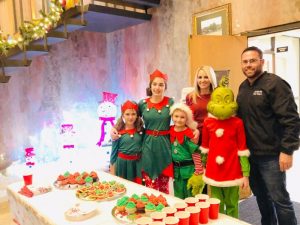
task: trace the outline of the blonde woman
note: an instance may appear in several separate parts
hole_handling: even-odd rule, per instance
[[[201,145],[201,141],[202,137],[201,133],[204,119],[207,117],[207,105],[210,99],[212,91],[216,88],[217,84],[216,75],[212,67],[210,66],[202,66],[197,69],[194,80],[194,90],[187,95],[186,98],[186,103],[191,109],[193,113],[194,119],[198,124],[197,128],[200,132],[199,143],[197,144]]]

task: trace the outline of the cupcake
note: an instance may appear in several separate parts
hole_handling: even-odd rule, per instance
[[[78,172],[76,172],[72,175],[76,178],[81,175],[80,174],[79,172]]]
[[[56,183],[59,185],[61,185],[66,178],[65,176],[61,175],[60,174],[57,178]]]
[[[151,213],[156,211],[156,206],[152,203],[150,202],[146,204],[145,207],[145,214],[149,216],[150,216]]]
[[[124,185],[119,183],[115,185],[114,191],[117,193],[122,193],[126,191],[126,189]]]
[[[85,184],[85,180],[80,176],[79,175],[76,179],[77,184],[80,186],[86,185]]]
[[[136,204],[135,203],[130,201],[130,202],[127,203],[125,209],[128,214],[133,214],[137,211]]]
[[[141,198],[140,198],[143,203],[145,203],[145,204],[149,202],[149,200],[147,196],[146,195],[142,195]]]
[[[167,206],[167,202],[165,197],[161,195],[160,194],[157,198],[157,202],[163,204],[165,206]]]
[[[112,181],[107,182],[112,186],[116,184],[116,181],[112,180]]]
[[[130,197],[136,200],[139,200],[141,198],[136,194],[134,194]]]
[[[138,200],[136,204],[138,214],[139,213],[144,213],[145,211],[145,203],[140,200]]]
[[[125,207],[127,203],[127,198],[123,198],[125,197],[122,198],[117,200],[117,206],[116,207],[117,209],[120,213],[125,212]]]
[[[95,171],[91,171],[93,172],[90,172],[89,176],[92,177],[94,182],[96,182],[98,180],[98,176],[96,172]]]
[[[81,175],[83,178],[84,180],[89,174],[86,172],[82,172]]]
[[[156,207],[156,211],[160,211],[158,212],[162,211],[163,208],[165,208],[165,205],[161,203],[159,203]]]
[[[78,186],[76,179],[73,177],[70,179],[69,180],[69,187],[73,189],[73,188],[77,188]]]
[[[84,179],[87,186],[92,185],[93,181],[93,178],[89,176],[88,176]]]
[[[66,178],[70,176],[71,175],[69,171],[66,171],[63,176]]]

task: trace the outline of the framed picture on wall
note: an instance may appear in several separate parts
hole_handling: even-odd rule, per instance
[[[217,85],[218,87],[220,83],[220,79],[221,80],[223,76],[227,76],[229,78],[228,82],[230,82],[230,80],[229,75],[230,71],[229,69],[226,69],[222,70],[216,70],[214,71],[216,75]]]
[[[231,3],[224,5],[218,7],[203,11],[193,14],[193,34],[196,35],[231,35]]]

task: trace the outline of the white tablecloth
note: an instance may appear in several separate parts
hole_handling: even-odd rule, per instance
[[[66,220],[63,213],[76,203],[84,201],[79,199],[75,196],[75,190],[59,190],[54,187],[51,192],[29,198],[17,193],[23,185],[22,181],[9,185],[7,189],[9,203],[14,219],[21,225],[105,225],[122,224],[121,222],[116,220],[112,215],[112,210],[116,203],[117,199],[109,201],[95,202],[91,202],[91,204],[96,204],[97,208],[97,214],[91,218],[84,221],[76,222]],[[126,187],[127,190],[126,195],[130,196],[134,193],[140,195],[143,193],[152,193],[156,195],[162,194],[152,189],[148,188],[109,174],[104,172],[97,171],[100,181],[106,180],[107,181],[114,180],[123,183]],[[248,223],[243,222],[225,215],[221,214],[218,220],[210,220],[208,224],[233,225],[247,225]],[[170,195],[163,194],[166,197],[167,201],[171,207],[175,203],[182,200]],[[53,178],[51,178],[53,183]]]

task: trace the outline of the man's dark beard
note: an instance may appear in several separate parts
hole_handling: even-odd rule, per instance
[[[262,74],[262,70],[256,70],[256,71],[253,78],[257,78],[258,77]]]

